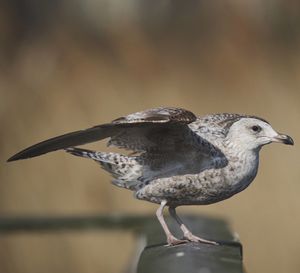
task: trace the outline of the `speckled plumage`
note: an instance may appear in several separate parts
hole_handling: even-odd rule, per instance
[[[137,198],[160,204],[162,200],[167,200],[169,205],[177,206],[182,205],[209,204],[223,200],[242,190],[247,187],[256,174],[258,165],[258,157],[254,154],[245,155],[241,158],[232,151],[226,156],[224,141],[232,124],[243,117],[257,118],[256,117],[236,114],[221,113],[197,118],[191,115],[187,116],[194,120],[187,125],[179,126],[169,129],[159,128],[155,132],[155,127],[135,128],[123,131],[110,139],[108,144],[142,153],[137,156],[128,156],[112,153],[95,152],[91,151],[87,153],[83,149],[73,148],[66,149],[72,154],[90,158],[96,161],[116,179],[112,182],[117,186],[133,190]],[[141,112],[113,121],[120,123],[129,123],[142,122],[147,114],[147,122],[151,122],[151,117],[156,114],[155,122],[159,123],[158,117],[161,112],[174,115],[180,111],[172,108],[167,113],[166,109],[162,110],[152,109],[147,112]],[[253,162],[250,168],[246,167],[249,161]],[[183,122],[192,121],[187,118]]]
[[[180,225],[185,237],[191,241],[199,241],[209,243],[215,243],[200,238],[192,234],[177,216],[174,208],[181,205],[211,204],[226,199],[243,190],[251,183],[257,174],[260,148],[264,145],[273,142],[281,142],[287,144],[293,144],[293,140],[289,136],[276,133],[266,120],[253,116],[227,113],[207,115],[202,117],[197,117],[189,111],[178,108],[165,108],[161,107],[131,114],[117,119],[107,124],[100,125],[84,130],[73,132],[38,143],[14,155],[7,161],[29,158],[60,149],[64,149],[71,154],[92,159],[97,162],[114,177],[113,184],[133,191],[136,198],[162,204],[156,213],[166,233],[169,245],[183,242],[172,235],[163,219],[162,212],[165,205],[170,206],[170,213]],[[73,147],[105,138],[110,138],[108,144],[132,151],[134,154],[124,155],[116,153],[97,152]]]

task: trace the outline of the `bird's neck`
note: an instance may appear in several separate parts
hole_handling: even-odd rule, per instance
[[[253,162],[253,160],[258,160],[260,148],[256,149],[240,149],[240,147],[237,147],[234,146],[230,147],[226,147],[226,154],[227,158],[233,161],[238,160],[246,162],[244,163],[251,161],[249,162]]]
[[[231,149],[227,152],[228,164],[225,168],[226,170],[228,181],[231,181],[232,186],[234,187],[236,192],[242,191],[244,189],[252,182],[255,177],[257,173],[259,162],[259,149],[255,150],[244,150],[244,151],[237,149]]]

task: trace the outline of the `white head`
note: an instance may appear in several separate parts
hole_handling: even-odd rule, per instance
[[[277,133],[271,126],[269,123],[261,119],[253,117],[244,117],[233,123],[230,128],[227,135],[226,139],[233,144],[240,147],[244,150],[258,150],[264,145],[274,142],[285,143],[283,144],[293,145],[294,143],[291,137],[287,135]]]

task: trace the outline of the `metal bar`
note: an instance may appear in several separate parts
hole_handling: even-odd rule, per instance
[[[30,232],[53,231],[72,230],[107,229],[116,229],[137,231],[142,230],[147,222],[154,220],[152,216],[124,215],[98,215],[94,216],[56,216],[52,217],[32,216],[24,217],[26,216],[20,216],[0,217],[0,235],[3,234],[19,232]]]
[[[11,234],[19,232],[51,232],[77,230],[104,229],[111,229],[128,230],[133,231],[143,235],[146,241],[146,246],[143,251],[138,262],[137,271],[139,273],[167,272],[178,273],[186,272],[193,273],[205,272],[224,273],[239,273],[243,272],[242,255],[242,246],[230,230],[227,223],[222,219],[194,216],[187,216],[183,217],[184,221],[191,230],[197,235],[207,239],[217,241],[220,245],[210,245],[198,243],[189,243],[176,246],[167,246],[165,242],[166,238],[157,220],[152,216],[124,215],[98,215],[94,216],[68,216],[50,217],[26,216],[18,217],[0,217],[0,235]],[[181,237],[180,229],[169,219],[167,219],[168,224],[177,237]]]

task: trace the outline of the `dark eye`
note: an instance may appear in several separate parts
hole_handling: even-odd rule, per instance
[[[255,132],[259,132],[263,129],[259,126],[257,125],[254,125],[254,127],[253,125],[251,129]]]

